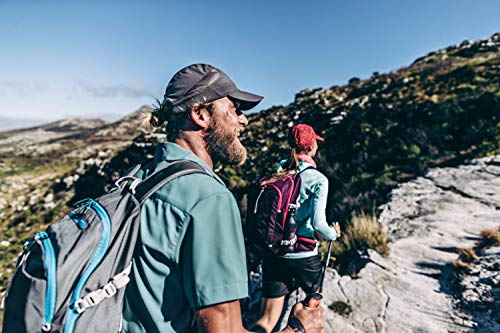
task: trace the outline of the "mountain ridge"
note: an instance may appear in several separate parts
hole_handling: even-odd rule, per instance
[[[386,201],[387,194],[399,184],[422,175],[431,167],[458,165],[477,157],[496,154],[500,146],[500,33],[487,39],[464,43],[431,53],[418,59],[411,65],[385,74],[375,73],[368,79],[352,78],[346,85],[302,90],[296,94],[294,102],[284,106],[276,106],[248,116],[249,124],[240,137],[249,152],[248,162],[243,167],[216,166],[216,170],[234,194],[244,213],[248,191],[258,178],[273,171],[279,160],[288,157],[287,133],[295,123],[309,123],[327,140],[321,145],[317,159],[319,168],[330,180],[328,219],[348,223],[353,212],[374,212],[378,206]],[[0,237],[0,285],[4,286],[15,265],[15,259],[25,239],[69,210],[69,204],[84,197],[101,195],[107,186],[132,165],[152,156],[157,143],[166,139],[161,129],[150,133],[139,127],[141,113],[151,111],[150,106],[145,106],[116,122],[81,129],[61,126],[64,131],[52,132],[36,127],[34,139],[0,135],[0,222],[4,232]],[[27,131],[13,135],[28,135]]]

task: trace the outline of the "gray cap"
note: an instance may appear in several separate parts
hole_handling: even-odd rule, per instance
[[[171,79],[166,89],[163,103],[171,106],[173,112],[181,112],[186,111],[192,105],[196,103],[208,103],[217,99],[225,97],[229,97],[240,102],[239,110],[248,110],[256,106],[263,98],[262,96],[239,90],[231,79],[222,71],[208,64],[193,64],[178,71]]]

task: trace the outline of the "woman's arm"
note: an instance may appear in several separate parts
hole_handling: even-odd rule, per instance
[[[318,232],[327,240],[335,240],[338,236],[336,230],[328,225],[326,218],[326,210],[328,194],[328,179],[321,174],[321,177],[318,177],[318,182],[314,185],[311,203],[311,220],[313,228]]]

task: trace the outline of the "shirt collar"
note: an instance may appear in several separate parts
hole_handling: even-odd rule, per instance
[[[316,163],[312,157],[306,154],[298,154],[297,157],[299,161],[306,162],[313,166],[315,168],[317,167]]]
[[[156,163],[159,164],[163,162],[170,163],[174,161],[181,160],[187,160],[192,161],[197,163],[201,166],[207,171],[219,182],[223,185],[226,186],[220,177],[200,158],[190,151],[187,150],[174,143],[170,142],[162,142],[158,144],[154,157]]]
[[[298,168],[298,170],[299,172],[305,170],[305,169],[310,167],[317,168],[314,165],[308,162],[304,161],[299,161]]]
[[[298,165],[298,170],[299,172],[304,170],[309,167],[317,168],[314,165],[308,162],[303,161],[299,160]],[[285,159],[281,161],[280,162],[277,168],[277,172],[281,171],[283,167],[286,163],[288,160]]]

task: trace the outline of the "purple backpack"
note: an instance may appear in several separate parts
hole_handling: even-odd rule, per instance
[[[301,182],[300,173],[297,173],[260,186],[259,190],[250,195],[245,226],[247,240],[251,251],[260,255],[267,252],[277,255],[282,255],[286,253],[309,251],[314,249],[316,245],[316,240],[296,236],[296,227],[294,218],[294,214],[298,206],[298,202],[300,195]],[[260,184],[272,176],[268,176],[261,179]]]

